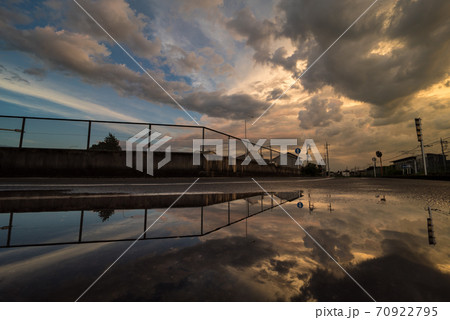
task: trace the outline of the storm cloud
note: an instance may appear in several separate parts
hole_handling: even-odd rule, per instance
[[[80,5],[102,26],[119,42],[125,44],[132,52],[140,57],[149,59],[159,54],[161,50],[161,42],[159,38],[149,39],[145,31],[151,28],[150,22],[149,18],[142,14],[135,12],[125,0],[101,0],[91,1],[79,0]],[[74,31],[90,35],[97,40],[112,42],[108,35],[91,20],[73,1],[69,1],[67,6],[59,8],[64,10],[64,25]]]
[[[258,21],[250,9],[246,7],[238,12],[234,18],[228,21],[226,25],[228,29],[237,34],[246,38],[246,44],[255,50],[254,59],[259,62],[265,62],[270,58],[269,55],[268,46],[270,39],[274,32],[275,28],[275,24],[268,20]]]
[[[336,92],[355,100],[373,104],[372,116],[376,118],[384,118],[395,114],[397,110],[407,105],[418,91],[425,89],[446,77],[450,69],[450,57],[448,53],[450,48],[450,2],[436,0],[408,1],[401,0],[374,6],[327,54],[302,77],[301,84],[312,93],[328,85],[333,87]],[[305,59],[309,65],[367,8],[372,1],[337,1],[283,0],[278,4],[284,18],[281,35],[290,38],[302,53],[300,59]]]
[[[413,301],[417,302],[434,301],[447,301],[450,297],[447,289],[450,284],[450,276],[437,268],[426,255],[417,253],[416,247],[400,240],[390,239],[383,239],[382,244],[384,254],[377,258],[367,260],[355,265],[345,266],[346,270],[377,301]],[[299,294],[291,298],[295,301],[372,301],[348,276],[337,275],[329,269],[321,267],[315,270],[300,290]],[[410,238],[417,242],[417,237],[411,236]]]
[[[316,127],[324,127],[329,125],[333,121],[340,121],[343,116],[341,110],[341,105],[343,104],[340,100],[334,99],[321,99],[317,97],[313,97],[311,100],[305,103],[305,110],[299,111],[298,118],[300,121],[300,127],[304,129],[310,129]]]
[[[149,79],[141,74],[132,70],[121,64],[107,63],[110,52],[106,46],[85,35],[62,30],[57,30],[49,26],[45,27],[37,27],[33,29],[21,30],[0,22],[0,36],[6,44],[6,48],[23,51],[39,59],[49,68],[71,73],[80,77],[85,81],[97,85],[110,85],[120,94],[126,96],[136,96],[150,101],[162,103],[172,103],[167,95]],[[159,82],[171,92],[190,89],[185,83],[172,81],[167,83],[161,76],[155,75]]]
[[[378,1],[315,65],[311,65],[374,0],[333,0],[213,1],[180,1],[80,0],[80,4],[187,110],[198,112],[205,125],[237,135],[240,119],[256,118],[274,101],[274,106],[252,127],[251,134],[279,136],[281,125],[285,135],[295,136],[304,131],[318,140],[327,138],[334,148],[335,161],[331,164],[345,168],[344,158],[353,157],[352,162],[361,165],[371,158],[370,149],[379,149],[388,154],[416,141],[408,136],[415,132],[408,122],[425,113],[424,126],[431,141],[448,136],[447,112],[450,69],[450,2],[439,0],[406,0]],[[18,91],[33,87],[39,79],[42,87],[51,86],[57,72],[65,78],[58,86],[72,86],[94,91],[90,86],[112,88],[119,96],[139,99],[113,107],[116,101],[102,102],[138,119],[155,113],[176,122],[190,121],[174,102],[71,0],[55,1],[7,0],[0,5],[0,48],[5,51],[6,60],[1,63],[30,83],[8,77]],[[381,140],[382,132],[398,138],[388,146]],[[309,66],[308,72],[280,99],[276,100]],[[355,151],[338,154],[344,145]],[[86,117],[99,116],[85,109]],[[62,115],[62,110],[52,107],[53,112]],[[122,100],[113,93],[108,99]],[[90,96],[89,100],[98,100],[99,96]]]
[[[371,117],[378,119],[375,124],[395,123],[402,120],[402,114],[410,107],[416,94],[445,79],[450,72],[450,5],[449,1],[431,0],[407,1],[379,2],[365,14],[300,80],[304,89],[313,94],[328,86],[332,87],[336,93],[357,101],[372,104]],[[228,22],[227,27],[246,39],[246,44],[253,49],[255,62],[278,66],[290,72],[293,78],[299,77],[355,20],[374,1],[290,0],[281,0],[278,5],[278,15],[270,20],[266,19],[258,20],[248,8],[243,9],[232,19]],[[269,44],[272,39],[288,38],[296,48],[290,55],[285,47],[280,47],[271,52]],[[299,63],[307,63],[300,69]]]
[[[110,40],[102,30],[97,26],[78,8],[72,5],[63,13],[69,20],[63,24],[71,28],[64,30],[50,26],[21,29],[15,27],[12,23],[0,22],[0,37],[3,41],[3,49],[22,51],[39,60],[47,69],[58,70],[67,74],[80,77],[83,81],[95,85],[107,85],[113,87],[121,96],[134,96],[155,103],[176,106],[163,90],[144,74],[133,70],[123,64],[111,63],[111,52],[106,43]],[[187,109],[216,117],[239,119],[249,114],[253,116],[262,111],[266,103],[246,93],[227,94],[223,91],[193,91],[193,86],[182,80],[166,80],[167,75],[162,69],[148,70],[159,83]],[[133,11],[125,1],[115,0],[107,5],[115,14],[104,15],[99,11],[106,3],[99,1],[82,3],[93,16],[98,16],[100,24],[105,25],[118,41],[122,42],[140,57],[151,58],[159,53],[160,49],[157,43],[144,38],[143,31],[147,26],[147,18]],[[211,48],[203,48],[200,55],[186,51],[174,45],[170,45],[166,47],[170,56],[169,67],[177,74],[182,74],[199,71],[205,63],[214,64],[214,73],[228,73],[231,67]],[[45,73],[40,72],[43,68],[28,68],[25,73],[43,78]],[[0,12],[7,17],[9,10],[0,6]],[[61,4],[50,2],[48,5],[59,8]]]
[[[326,252],[332,256],[340,263],[350,262],[354,257],[351,251],[351,238],[346,234],[339,235],[335,230],[329,229],[320,229],[317,227],[313,226],[308,228],[308,232],[317,242],[321,243]],[[316,244],[309,236],[303,237],[305,248],[311,248],[314,256],[320,261],[322,265],[329,265],[334,263],[326,253],[320,248]]]
[[[228,94],[224,92],[216,91],[218,92],[204,92],[200,91],[191,93],[181,100],[182,104],[189,106],[192,110],[202,112],[214,117],[233,119],[247,119],[257,115],[267,107],[266,103],[255,98],[250,95],[244,93]]]

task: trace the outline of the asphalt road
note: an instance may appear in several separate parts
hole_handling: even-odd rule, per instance
[[[261,191],[260,187],[250,178],[200,178],[195,182],[197,178],[180,178],[148,179],[80,179],[58,178],[17,178],[15,179],[0,179],[0,191],[3,195],[10,194],[14,194],[13,191],[20,192],[29,191],[63,191],[66,193],[97,193],[101,194],[112,193],[138,194],[143,193],[154,194],[183,193],[191,184],[195,183],[189,190],[189,192],[202,193],[228,193],[257,192]],[[322,184],[332,179],[328,178],[286,178],[260,178],[254,179],[269,189],[268,191],[284,191],[302,188],[307,184]]]
[[[0,178],[0,198],[12,196],[18,193],[23,194],[38,194],[42,192],[47,193],[51,192],[76,194],[80,193],[85,194],[140,194],[145,193],[150,195],[157,194],[181,194],[198,178],[159,178],[145,179],[141,178],[123,179],[109,179],[105,178],[97,179],[75,178]],[[320,178],[313,177],[307,178],[265,177],[267,178],[254,178],[266,191],[274,192],[316,189],[332,193],[347,192],[380,192],[378,191],[409,194],[419,197],[437,197],[444,202],[450,200],[450,181],[441,181],[406,179],[370,178]],[[189,193],[233,193],[260,192],[261,188],[250,178],[201,178],[189,189]]]

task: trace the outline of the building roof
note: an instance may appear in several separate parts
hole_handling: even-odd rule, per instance
[[[406,161],[416,159],[417,156],[410,156],[408,157],[407,157],[391,161],[392,163],[393,161],[393,163]]]
[[[411,156],[395,160],[394,160],[390,162],[394,162],[393,163],[406,161],[416,159],[416,158],[421,156],[422,155],[418,155],[414,156]],[[443,154],[429,153],[424,154],[428,157],[429,156],[436,156],[441,157],[442,155]]]

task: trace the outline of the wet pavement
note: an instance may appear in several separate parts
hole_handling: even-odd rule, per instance
[[[80,301],[371,301],[370,295],[377,301],[448,301],[450,297],[450,238],[450,182],[438,181],[381,179],[256,179],[271,195],[265,194],[251,179],[202,179],[164,215],[166,209],[195,179],[173,180],[129,181],[93,180],[43,182],[43,180],[0,181],[0,267],[0,301],[75,301],[108,266],[142,234],[142,238],[82,297]],[[345,274],[341,267],[354,279]],[[276,203],[282,203],[283,210]]]

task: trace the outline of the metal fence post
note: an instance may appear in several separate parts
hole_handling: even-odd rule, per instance
[[[92,121],[89,120],[88,123],[88,129],[87,144],[86,150],[89,150],[91,137],[91,133]]]
[[[204,217],[203,206],[201,208],[201,228],[200,232],[201,230],[201,235],[203,235],[203,221]]]
[[[202,145],[201,152],[204,153],[204,148],[205,132],[205,127],[203,127],[202,130]]]
[[[151,139],[150,139],[152,132],[151,133],[152,128],[152,124],[148,124],[149,134],[149,138],[148,149],[150,149],[151,143]]]
[[[270,152],[270,161],[272,164],[273,160],[272,152],[272,148],[271,144],[269,148]]]
[[[20,139],[19,144],[19,148],[22,148],[23,144],[24,133],[25,131],[26,117],[23,117],[22,120],[22,125]]]
[[[205,127],[202,127],[202,140],[201,153],[200,158],[201,156],[201,164],[202,170],[206,170],[205,167],[206,165],[204,157],[204,149],[205,131]]]
[[[15,213],[11,212],[10,215],[8,230],[7,240],[7,244],[5,245],[10,246],[11,236],[12,231],[13,215]]]
[[[144,222],[144,233],[143,237],[145,240],[146,236],[147,226],[147,221],[148,209],[145,209]]]
[[[78,242],[81,242],[82,240],[83,223],[84,217],[84,210],[81,210],[80,220],[79,233]]]
[[[226,168],[227,173],[227,175],[230,169],[230,154],[231,156],[230,149],[230,140],[231,138],[228,134],[227,139],[227,161],[226,166],[227,170]]]

